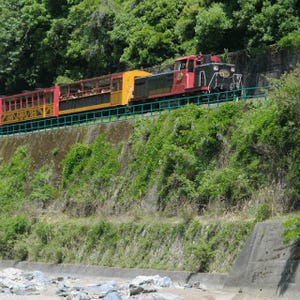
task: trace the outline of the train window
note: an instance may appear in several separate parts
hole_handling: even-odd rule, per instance
[[[40,94],[36,94],[38,95],[35,95],[33,102],[33,106],[38,106],[40,101],[39,102]]]
[[[122,79],[114,79],[112,83],[112,91],[117,91],[122,90]]]
[[[203,71],[201,71],[199,75],[199,86],[206,86],[206,79],[205,72]]]
[[[6,103],[6,107],[8,111],[14,110],[14,107],[15,103],[13,98],[11,98],[7,100]]]
[[[187,60],[179,60],[181,61],[176,61],[175,66],[175,70],[182,70],[186,68],[186,66]]]
[[[67,85],[63,85],[65,86],[60,86],[60,98],[64,98],[68,97],[69,93],[69,86]]]
[[[29,106],[37,106],[37,99],[38,95],[36,94],[34,94],[31,100],[31,103],[29,103]]]
[[[20,99],[18,98],[15,103],[15,108],[16,110],[20,109],[21,105],[20,107]]]
[[[22,97],[21,102],[20,101],[21,107],[19,108],[26,108],[26,98],[24,97]]]
[[[118,83],[115,79],[112,84],[112,91],[117,91],[118,89]]]
[[[46,96],[46,104],[52,104],[53,102],[53,98],[51,93],[47,93]]]
[[[73,94],[80,93],[82,90],[81,84],[79,83],[74,83],[76,84],[71,84],[70,86],[70,90],[71,94]]]
[[[104,87],[106,87],[110,85],[110,78],[108,77],[104,78],[99,79],[98,84],[99,88]]]
[[[84,91],[88,93],[94,92],[96,89],[96,83],[98,82],[94,81],[86,81],[88,82],[84,82]]]
[[[194,70],[194,61],[192,58],[190,61],[189,59],[188,66],[188,72],[193,72]]]
[[[4,111],[10,111],[10,101],[5,101],[3,108]]]

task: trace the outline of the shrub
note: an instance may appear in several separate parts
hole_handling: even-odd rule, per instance
[[[294,242],[299,242],[300,240],[300,217],[295,217],[283,223],[284,232],[283,235],[283,240],[285,243]]]
[[[57,189],[51,184],[51,180],[52,172],[48,165],[45,165],[36,171],[31,181],[30,186],[32,190],[29,197],[30,200],[35,200],[41,203],[43,208],[47,205],[50,201],[55,199],[57,193]]]
[[[66,157],[62,162],[63,166],[62,177],[62,186],[65,187],[69,184],[73,182],[78,183],[82,172],[85,166],[89,156],[91,155],[91,151],[88,145],[79,144],[75,144],[68,153]]]
[[[277,44],[281,47],[283,48],[292,47],[297,47],[300,43],[300,30],[297,30],[293,31],[287,35],[283,37],[279,40]]]
[[[26,146],[22,146],[17,149],[9,161],[0,167],[0,212],[4,214],[7,213],[15,213],[16,210],[18,210],[25,199],[25,195],[26,181],[28,172],[29,162],[27,150]]]
[[[93,203],[107,200],[111,181],[112,179],[117,173],[119,169],[118,154],[118,149],[113,149],[110,143],[106,142],[103,135],[100,135],[92,145],[87,145],[77,144],[72,148],[63,161],[63,169],[62,184],[65,190],[65,197],[70,200],[81,203],[86,202],[90,207],[94,207]],[[88,213],[88,215],[93,212],[95,208],[92,208]]]
[[[1,256],[6,259],[13,259],[15,255],[14,251],[14,247],[17,240],[22,239],[22,236],[27,235],[30,229],[30,221],[24,216],[20,215],[16,215],[16,216],[3,219],[0,224],[0,242]]]

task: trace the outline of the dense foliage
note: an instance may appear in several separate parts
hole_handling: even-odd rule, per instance
[[[105,141],[104,136],[100,135],[97,139],[94,144],[90,146],[81,144],[75,144],[67,155],[63,162],[62,184],[64,199],[66,199],[69,206],[78,215],[89,215],[94,214],[98,206],[107,201],[112,190],[114,178],[118,175],[119,165],[117,154],[118,154],[118,150],[112,148],[111,144]]]
[[[199,0],[148,0],[144,1],[132,0],[21,0],[3,0],[0,4],[0,94],[12,93],[27,89],[52,85],[56,80],[78,79],[124,70],[126,68],[136,68],[153,66],[176,56],[202,52],[223,53],[224,49],[231,51],[253,47],[260,47],[277,43],[281,46],[296,45],[299,41],[299,5],[297,0],[276,0],[272,1],[256,0],[217,1]]]
[[[16,210],[19,210],[24,202],[26,193],[26,181],[28,173],[29,164],[29,160],[27,151],[26,147],[20,147],[14,154],[10,161],[0,167],[0,213],[3,215],[9,214],[14,214]]]
[[[31,223],[24,216],[15,216],[0,223],[0,244],[1,248],[0,259],[10,259],[62,263],[75,263],[106,266],[152,268],[162,269],[200,271],[204,272],[211,271],[225,272],[229,270],[252,228],[251,222],[202,225],[199,221],[194,221],[187,224],[164,224],[158,221],[146,224],[135,222],[129,222],[121,224],[116,224],[103,220],[98,220],[93,223],[72,220],[67,222],[61,221],[54,224],[44,221],[36,223]]]

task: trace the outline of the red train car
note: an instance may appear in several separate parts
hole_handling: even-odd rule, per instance
[[[0,111],[1,115],[0,120],[0,125],[5,125],[39,119],[53,117],[57,117],[59,113],[59,87],[52,87],[45,89],[39,89],[34,91],[30,91],[10,96],[5,96],[0,99]]]

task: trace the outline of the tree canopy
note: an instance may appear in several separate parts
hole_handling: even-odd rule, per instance
[[[0,2],[0,93],[5,94],[33,88],[53,85],[58,76],[63,76],[74,80],[134,68],[143,68],[159,64],[170,58],[199,52],[220,54],[226,49],[232,51],[253,47],[262,47],[277,43],[281,46],[297,44],[300,39],[299,0],[237,0],[233,1],[191,0],[144,0],[5,0]]]

